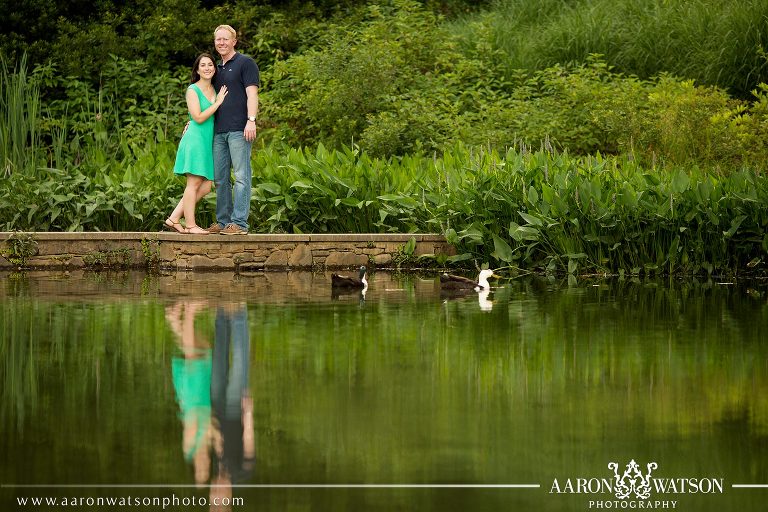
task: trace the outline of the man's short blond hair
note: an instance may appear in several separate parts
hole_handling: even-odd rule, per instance
[[[235,30],[232,26],[228,25],[219,25],[214,31],[214,38],[216,33],[217,32],[223,29],[229,32],[234,40],[238,39],[237,38],[237,34]]]

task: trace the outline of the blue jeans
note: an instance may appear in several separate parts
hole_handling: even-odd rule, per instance
[[[248,386],[250,362],[250,341],[247,308],[243,306],[235,312],[226,312],[222,309],[217,310],[215,322],[215,341],[213,351],[211,382],[211,403],[215,414],[220,421],[227,419],[240,420],[242,413],[241,399],[248,393]]]
[[[218,133],[214,135],[213,149],[214,165],[214,178],[216,190],[216,220],[225,227],[230,224],[235,224],[244,230],[248,230],[248,219],[250,211],[251,185],[252,181],[251,154],[252,143],[244,140],[243,131],[235,132]],[[230,166],[234,171],[234,188],[230,180]]]

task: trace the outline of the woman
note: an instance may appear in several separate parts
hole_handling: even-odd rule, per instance
[[[207,304],[188,300],[178,302],[166,308],[165,314],[169,324],[176,337],[180,352],[171,358],[172,379],[183,425],[182,438],[182,447],[185,460],[193,465],[196,484],[203,484],[208,481],[210,474],[210,451],[213,438],[210,391],[212,371],[212,352],[209,342],[195,331],[195,317]]]
[[[186,91],[186,101],[191,121],[182,137],[177,153],[174,169],[174,174],[186,175],[186,186],[181,200],[168,218],[164,222],[165,227],[180,233],[199,234],[208,234],[208,231],[197,226],[194,215],[196,203],[211,190],[213,177],[213,147],[214,114],[224,100],[228,92],[226,87],[222,87],[217,95],[211,82],[216,72],[216,66],[212,56],[206,52],[197,57],[192,68],[192,83]],[[180,222],[182,216],[185,220],[185,227]]]

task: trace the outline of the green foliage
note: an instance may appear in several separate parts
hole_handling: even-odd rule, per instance
[[[158,240],[150,240],[146,238],[142,238],[141,243],[142,252],[147,270],[155,270],[158,268],[160,261],[160,251],[159,246],[160,244]]]
[[[412,157],[379,161],[350,149],[331,151],[264,150],[257,155],[256,168],[260,169],[261,183],[255,187],[253,223],[257,231],[282,232],[441,232],[459,248],[460,255],[451,261],[493,258],[497,264],[511,264],[523,268],[557,271],[670,272],[745,271],[768,250],[768,239],[763,235],[768,221],[763,205],[768,199],[768,181],[761,175],[746,170],[719,177],[693,169],[669,168],[662,174],[653,173],[630,158],[577,157],[546,151],[509,151],[505,154],[457,146],[438,159]]]
[[[335,147],[368,138],[372,142],[368,147],[372,153],[379,155],[401,152],[404,148],[396,133],[405,127],[410,119],[399,116],[397,120],[383,116],[381,122],[386,128],[377,127],[376,116],[383,112],[398,114],[404,99],[424,85],[428,88],[430,83],[424,76],[437,71],[437,56],[445,49],[444,38],[438,34],[437,18],[409,0],[398,0],[389,5],[370,5],[361,20],[356,24],[331,26],[321,46],[276,64],[269,89],[264,96],[264,114],[283,128],[281,135],[294,142],[314,145],[320,142]]]
[[[0,254],[8,261],[18,267],[26,267],[28,259],[38,253],[38,245],[36,240],[34,234],[15,231],[6,239],[5,243],[6,247],[0,251]]]
[[[701,87],[666,76],[648,81],[620,74],[607,63],[614,61],[609,51],[606,58],[587,53],[571,64],[536,65],[525,71],[510,69],[508,49],[489,16],[473,13],[450,23],[414,0],[399,0],[351,6],[304,5],[300,14],[262,6],[216,6],[212,12],[241,28],[238,47],[255,56],[263,68],[261,143],[276,141],[298,146],[339,148],[356,144],[372,157],[439,152],[458,144],[487,145],[499,151],[520,145],[566,149],[573,154],[630,153],[652,166],[661,161],[690,162],[727,171],[741,165],[761,166],[766,160],[763,134],[766,112],[757,93],[755,102],[731,100],[721,89]],[[44,159],[30,151],[35,168],[45,165],[61,169],[73,164],[90,166],[89,175],[105,165],[109,156],[125,160],[136,140],[175,141],[186,119],[182,92],[193,55],[210,44],[203,28],[211,23],[195,18],[204,9],[193,3],[187,11],[177,0],[164,0],[162,16],[143,2],[112,17],[115,25],[146,24],[140,53],[152,55],[147,62],[122,58],[129,43],[121,38],[110,56],[106,37],[90,69],[98,69],[98,77],[86,77],[64,58],[35,68],[33,78],[42,95],[42,119],[36,127],[47,151]],[[519,4],[515,15],[521,27],[562,19],[562,2],[542,2],[536,10]],[[186,37],[205,42],[190,53],[186,65],[173,73],[164,70],[171,55],[160,50],[165,45],[186,49]],[[597,3],[591,15],[598,20],[624,10]],[[583,12],[579,1],[565,11]],[[184,18],[189,31],[174,30]],[[514,2],[491,11],[504,14]],[[71,38],[87,36],[96,32],[71,33]],[[594,23],[592,17],[578,16],[582,23]],[[76,16],[71,21],[76,27],[84,18]],[[678,5],[667,2],[658,12]],[[116,31],[118,40],[131,31]],[[451,2],[448,11],[459,12]]]
[[[466,48],[471,48],[479,37],[504,53],[501,62],[510,72],[517,69],[538,70],[560,63],[585,62],[590,54],[598,53],[606,56],[606,61],[622,72],[650,79],[666,72],[705,84],[719,86],[745,99],[760,82],[768,82],[768,62],[765,58],[765,35],[768,31],[768,4],[760,0],[732,0],[717,2],[702,0],[649,0],[640,2],[633,0],[548,0],[533,2],[521,0],[497,0],[491,9],[479,15],[456,22],[453,29],[461,35]]]
[[[768,244],[764,236],[765,181],[759,173],[768,160],[768,86],[760,84],[750,101],[731,99],[722,89],[700,86],[665,75],[649,81],[615,72],[601,56],[591,55],[581,64],[555,65],[532,72],[506,72],[502,55],[489,41],[493,32],[486,23],[471,22],[485,36],[462,48],[440,18],[412,0],[401,0],[340,10],[322,30],[311,16],[300,30],[319,29],[304,50],[271,32],[259,35],[258,50],[279,60],[264,73],[262,132],[253,161],[256,172],[251,221],[256,230],[268,232],[443,232],[461,251],[449,264],[479,258],[524,267],[579,272],[598,269],[653,272],[734,270],[759,266]],[[155,230],[181,194],[183,183],[171,174],[178,139],[187,117],[183,96],[189,70],[162,72],[143,62],[107,55],[97,83],[64,72],[58,63],[3,71],[3,152],[6,170],[25,169],[0,182],[0,228],[34,230]],[[289,39],[290,16],[276,14],[264,21]],[[211,220],[214,198],[208,196],[199,208],[202,225]],[[254,36],[248,23],[242,37]]]
[[[417,259],[414,254],[416,246],[416,241],[415,237],[411,237],[403,246],[401,246],[393,256],[393,262],[398,269],[409,264],[414,263]]]
[[[0,176],[6,177],[12,173],[21,173],[36,174],[37,154],[40,148],[39,143],[38,121],[40,109],[40,97],[38,85],[29,77],[26,67],[26,59],[22,58],[18,68],[13,70],[9,69],[5,59],[0,56]]]
[[[758,167],[765,161],[766,154],[755,151],[754,142],[747,135],[747,125],[754,124],[743,118],[749,104],[729,98],[721,89],[705,87],[697,87],[690,81],[679,81],[665,75],[657,81],[641,83],[632,79],[613,83],[611,89],[616,93],[596,99],[597,104],[593,114],[595,124],[604,128],[607,139],[612,141],[618,151],[625,153],[634,153],[650,163],[658,159],[675,163],[707,163],[715,167],[733,169],[742,164]],[[756,116],[763,116],[758,107]]]
[[[83,257],[83,261],[86,268],[99,270],[108,269],[126,269],[130,267],[131,262],[130,249],[114,249],[116,250],[99,251],[95,251],[88,254]]]
[[[755,99],[751,104],[735,106],[714,119],[717,123],[726,124],[730,132],[737,140],[744,152],[744,160],[753,163],[760,168],[765,168],[768,163],[768,84],[762,83],[753,92]]]

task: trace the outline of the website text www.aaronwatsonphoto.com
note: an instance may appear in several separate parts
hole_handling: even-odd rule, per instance
[[[240,497],[181,497],[172,495],[164,497],[137,497],[133,496],[113,497],[16,497],[16,503],[18,507],[105,507],[131,507],[135,508],[144,507],[152,507],[156,511],[159,507],[163,510],[170,507],[239,507],[244,506],[244,499]]]

